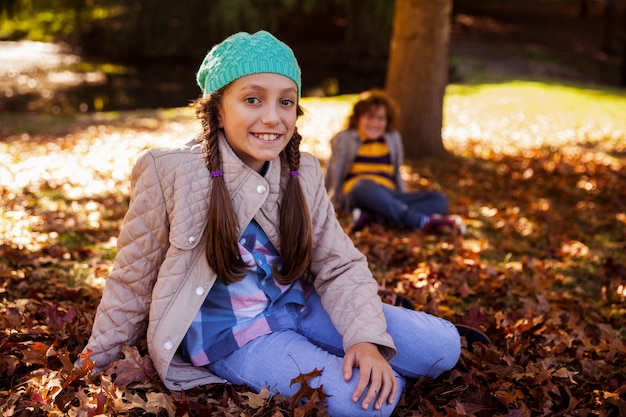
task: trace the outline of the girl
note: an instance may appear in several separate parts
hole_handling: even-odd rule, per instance
[[[265,386],[290,397],[299,387],[290,385],[291,379],[317,368],[323,372],[317,380],[327,394],[328,413],[333,416],[390,415],[397,404],[406,378],[435,377],[456,365],[460,351],[460,335],[451,323],[424,313],[382,304],[366,261],[341,228],[325,190],[320,165],[312,155],[298,152],[301,138],[296,129],[301,90],[300,69],[290,48],[263,30],[254,34],[236,33],[210,50],[196,76],[204,95],[195,106],[204,131],[188,144],[177,148],[149,150],[140,157],[133,170],[131,201],[119,239],[117,256],[94,321],[92,334],[86,347],[98,370],[120,357],[123,344],[135,344],[147,329],[148,350],[160,377],[169,389],[182,390],[209,383],[245,384],[258,391]]]
[[[405,186],[400,174],[400,166],[403,162],[403,149],[400,134],[394,129],[395,105],[382,91],[372,90],[361,94],[348,120],[348,128],[331,138],[331,156],[327,170],[326,183],[330,198],[337,210],[345,210],[353,215],[352,231],[358,231],[375,220],[388,220],[396,225],[412,229],[417,228],[432,232],[448,230],[456,234],[465,234],[465,224],[459,216],[445,216],[448,211],[448,201],[443,194],[435,191],[405,192]]]

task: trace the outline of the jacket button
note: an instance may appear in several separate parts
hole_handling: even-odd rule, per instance
[[[188,242],[191,246],[192,245],[196,243],[196,239],[195,236],[190,236],[188,240]]]
[[[259,194],[264,194],[266,191],[266,187],[263,185],[258,185],[256,188],[256,192]]]
[[[204,288],[202,287],[197,287],[195,291],[196,295],[200,296],[204,294]]]
[[[166,341],[163,346],[163,348],[167,351],[171,350],[173,347],[173,345],[171,341]]]

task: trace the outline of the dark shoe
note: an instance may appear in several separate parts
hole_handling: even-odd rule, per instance
[[[467,325],[457,324],[456,327],[462,339],[464,338],[467,344],[467,348],[470,352],[474,350],[473,344],[477,342],[481,343],[485,345],[492,345],[492,343],[488,336],[483,332],[473,327]]]
[[[449,234],[462,236],[466,233],[467,227],[465,223],[460,216],[456,215],[447,216],[433,215],[429,217],[428,222],[424,225],[423,230],[428,233],[445,234]]]
[[[383,302],[391,305],[403,307],[409,309],[414,310],[415,308],[414,304],[406,297],[389,290],[379,290],[378,294]]]
[[[361,230],[368,225],[377,221],[377,217],[373,214],[363,210],[359,209],[354,209],[352,212],[353,221],[351,227],[351,231],[356,232]]]

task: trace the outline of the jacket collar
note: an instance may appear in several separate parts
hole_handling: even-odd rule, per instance
[[[281,180],[282,165],[279,157],[269,162],[268,170],[264,176],[247,166],[235,153],[223,134],[220,132],[219,143],[222,160],[222,169],[227,188],[237,214],[239,232],[242,233],[252,219],[256,218],[276,246],[277,231],[271,230],[278,226],[278,204],[282,182],[286,180]]]

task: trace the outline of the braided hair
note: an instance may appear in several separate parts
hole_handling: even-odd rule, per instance
[[[219,147],[219,109],[223,100],[224,87],[209,95],[197,100],[195,104],[195,113],[203,128],[202,139],[206,167],[211,174],[211,188],[209,198],[208,218],[205,233],[207,242],[206,253],[208,264],[225,284],[236,283],[245,277],[248,266],[242,257],[238,245],[237,219],[223,175],[212,175],[221,170],[222,162]],[[300,278],[309,279],[312,255],[312,228],[310,212],[299,179],[300,152],[299,147],[302,138],[296,130],[280,156],[281,162],[287,165],[288,170],[281,170],[289,175],[283,199],[280,205],[280,222],[279,226],[282,266],[279,271],[276,263],[273,268],[274,277],[282,286],[292,283]],[[297,105],[297,117],[303,114],[301,107]]]

